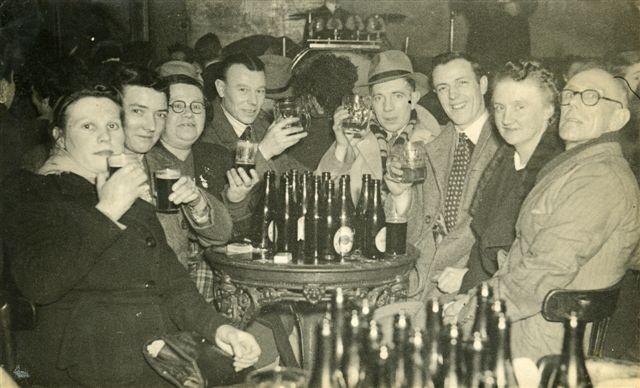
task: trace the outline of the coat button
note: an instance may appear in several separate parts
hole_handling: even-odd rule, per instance
[[[148,237],[146,240],[146,245],[151,248],[156,246],[156,240],[152,237]]]
[[[155,281],[151,280],[148,280],[144,285],[145,288],[148,289],[154,288],[156,285]]]
[[[432,220],[432,217],[430,215],[426,215],[425,218],[425,223],[430,224]]]

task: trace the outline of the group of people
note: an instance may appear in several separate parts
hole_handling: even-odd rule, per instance
[[[352,175],[353,198],[358,198],[362,173],[384,181],[385,211],[408,217],[408,241],[421,252],[411,277],[409,293],[422,303],[436,296],[446,303],[445,316],[449,321],[470,322],[474,311],[474,288],[486,281],[494,288],[494,297],[504,300],[512,326],[512,354],[535,359],[560,351],[562,327],[541,318],[542,300],[551,289],[598,289],[616,284],[627,270],[640,267],[640,194],[638,183],[621,147],[620,130],[639,125],[630,112],[638,87],[638,61],[622,68],[593,63],[580,67],[561,86],[556,75],[539,62],[526,59],[510,61],[491,74],[466,53],[448,52],[434,57],[430,77],[415,71],[409,56],[398,50],[386,50],[372,57],[366,84],[356,85],[357,69],[348,59],[330,54],[317,55],[291,73],[290,60],[238,52],[219,58],[220,42],[209,34],[196,44],[196,52],[211,53],[200,65],[174,59],[154,69],[104,61],[80,84],[51,101],[48,150],[5,177],[2,192],[3,277],[37,306],[38,321],[34,329],[17,332],[19,361],[39,385],[160,385],[164,380],[143,361],[142,346],[149,340],[174,331],[195,331],[229,353],[236,370],[266,365],[289,356],[277,333],[291,334],[291,323],[279,316],[267,316],[244,331],[234,327],[216,311],[212,270],[202,255],[206,248],[249,236],[263,173],[270,169],[280,174],[292,169]],[[389,176],[403,173],[386,158],[394,144],[420,141],[425,146],[428,173],[424,182],[409,185]],[[349,114],[339,101],[356,86],[369,88],[373,113],[367,132],[361,138],[343,130],[342,122]],[[156,213],[152,174],[168,167],[182,172],[169,198],[181,211],[172,214]],[[298,118],[274,119],[267,103],[289,94],[303,97],[314,110],[304,129]],[[0,121],[17,126],[7,113],[15,92],[12,67],[4,66],[0,83]],[[250,140],[257,144],[256,169],[234,168],[234,151],[239,140]],[[434,93],[447,119],[442,124],[421,103],[429,92]],[[110,174],[107,157],[124,152],[135,161]],[[6,164],[20,166],[24,154]]]

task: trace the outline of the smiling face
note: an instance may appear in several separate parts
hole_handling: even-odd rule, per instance
[[[265,73],[262,71],[255,71],[249,70],[244,64],[233,64],[228,69],[224,78],[215,81],[217,92],[221,97],[221,102],[226,111],[236,119],[244,124],[249,125],[253,123],[257,117],[263,104],[265,97],[266,86]]]
[[[134,153],[143,154],[147,152],[153,147],[160,137],[164,129],[167,112],[167,100],[164,93],[148,87],[131,85],[124,87],[123,94],[124,128],[126,138],[125,141],[126,148]]]
[[[487,79],[484,75],[478,80],[471,64],[467,60],[458,58],[447,63],[436,66],[433,72],[433,82],[439,100],[446,114],[454,124],[462,129],[464,129],[480,117],[485,111],[484,95],[487,91],[488,83]]]
[[[191,104],[200,104],[204,105],[204,97],[201,89],[193,85],[187,84],[174,84],[170,86],[169,110],[165,130],[162,135],[162,141],[176,148],[188,150],[200,136],[204,129],[205,121],[205,113],[204,109],[199,113],[193,113],[191,109]],[[179,113],[175,113],[171,105],[178,101],[185,102],[184,112]]]
[[[413,91],[407,80],[402,78],[397,79],[373,85],[371,89],[373,100],[373,109],[378,120],[385,130],[389,132],[396,132],[404,128],[409,121],[412,110],[419,99],[419,93]]]
[[[546,129],[549,121],[553,114],[554,110],[553,102],[549,100],[549,96],[542,91],[535,81],[528,79],[519,82],[508,78],[498,82],[493,93],[493,106],[495,122],[499,132],[506,142],[518,148],[524,148],[535,149],[540,138]]]
[[[66,121],[64,130],[55,129],[53,134],[57,136],[57,141],[79,165],[96,174],[107,171],[107,157],[113,153],[122,153],[124,146],[124,136],[120,117],[121,113],[121,107],[108,98],[100,97],[84,97],[68,106],[65,113]]]

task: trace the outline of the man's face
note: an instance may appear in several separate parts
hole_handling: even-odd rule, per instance
[[[407,80],[401,78],[373,85],[371,90],[373,99],[373,109],[379,122],[387,132],[396,132],[404,128],[409,121],[411,112],[419,98],[418,93],[413,91]]]
[[[445,112],[453,123],[463,129],[480,117],[485,112],[485,105],[483,95],[486,93],[488,84],[487,78],[484,76],[478,81],[470,63],[464,59],[455,59],[445,64],[439,65],[433,70],[433,82],[439,100]]]
[[[181,149],[190,149],[193,144],[200,136],[203,131],[205,123],[205,109],[200,110],[197,108],[204,105],[204,97],[201,90],[197,86],[186,84],[175,84],[170,86],[169,110],[166,122],[166,127],[162,135],[162,141],[172,146]],[[170,105],[177,106],[184,104],[184,110],[180,113],[176,113]],[[191,108],[193,105],[198,113],[194,113]]]
[[[560,137],[564,140],[568,148],[600,137],[602,134],[620,129],[626,120],[621,125],[617,116],[622,107],[618,103],[601,98],[594,106],[588,106],[583,103],[580,94],[574,94],[567,105],[562,105],[559,128]],[[590,89],[598,92],[602,96],[620,101],[624,99],[615,79],[605,71],[597,69],[591,69],[579,73],[570,79],[564,88],[563,93],[567,91],[580,92]]]
[[[131,151],[139,154],[143,154],[149,151],[155,144],[158,140],[164,129],[167,112],[167,102],[165,94],[148,87],[136,86],[124,86],[123,97],[125,144],[126,148]]]
[[[216,87],[221,99],[223,107],[236,119],[244,124],[249,125],[253,123],[257,117],[259,113],[265,98],[266,83],[264,71],[252,71],[242,64],[234,64],[229,67],[224,80],[222,79],[216,80]]]
[[[624,77],[629,84],[632,90],[638,92],[640,84],[640,63],[636,63],[627,67],[625,72]]]

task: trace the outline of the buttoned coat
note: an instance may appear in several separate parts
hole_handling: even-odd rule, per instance
[[[34,330],[17,332],[18,356],[22,364],[33,374],[34,382],[42,384],[103,386],[114,385],[159,386],[165,382],[145,362],[141,349],[145,342],[162,334],[181,330],[196,331],[213,342],[218,326],[228,322],[205,303],[167,243],[153,206],[139,198],[118,221],[127,227],[123,230],[94,207],[98,200],[95,186],[79,176],[71,173],[42,176],[22,171],[10,180],[12,187],[3,193],[6,204],[2,222],[13,277],[20,291],[37,305],[38,320]]]
[[[411,276],[410,289],[413,294],[419,286],[424,285],[424,289],[414,297],[421,300],[433,296],[441,296],[433,279],[447,267],[464,268],[475,239],[470,227],[471,217],[469,212],[479,179],[496,151],[499,144],[490,116],[481,130],[480,136],[470,159],[462,197],[460,201],[456,226],[437,245],[432,231],[438,215],[443,213],[449,175],[451,171],[458,134],[451,122],[443,126],[441,134],[426,146],[429,163],[427,177],[423,183],[413,187],[412,201],[408,215],[408,224],[407,241],[417,247],[421,253],[416,266],[418,278]]]

